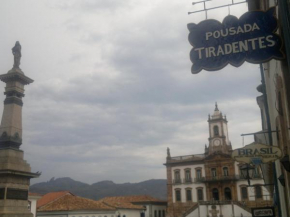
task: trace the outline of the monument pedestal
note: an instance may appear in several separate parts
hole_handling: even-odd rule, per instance
[[[33,80],[25,76],[19,67],[21,54],[21,47],[18,41],[12,50],[14,55],[14,67],[6,74],[0,75],[0,80],[6,83],[5,92],[6,97],[4,101],[4,106],[0,129],[0,217],[33,217],[33,214],[28,209],[28,194],[31,178],[35,178],[40,176],[40,173],[31,173],[31,167],[24,159],[24,153],[19,148],[22,143],[22,105],[23,107],[22,97],[24,97],[24,86],[33,82]]]

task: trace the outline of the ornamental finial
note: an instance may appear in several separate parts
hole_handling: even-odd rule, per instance
[[[215,104],[215,111],[219,111],[217,101]]]
[[[170,154],[170,150],[167,146],[167,157],[170,158],[171,157]]]

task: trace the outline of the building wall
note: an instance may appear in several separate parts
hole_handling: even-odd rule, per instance
[[[232,205],[215,205],[218,213],[218,217],[221,213],[224,216],[235,216],[240,217],[241,215],[241,213],[243,217],[251,217],[252,215],[250,212],[245,210],[238,206],[234,204]],[[212,205],[199,205],[199,207],[197,208],[192,212],[187,215],[187,217],[204,217],[208,216],[210,217],[212,216],[212,212],[211,211],[213,210]]]
[[[187,202],[186,199],[186,189],[191,189],[192,191],[192,202],[197,202],[197,188],[203,188],[204,201],[206,198],[205,184],[201,183],[194,183],[194,180],[197,178],[196,173],[196,169],[199,168],[201,169],[201,174],[203,178],[205,175],[205,169],[204,164],[195,164],[193,165],[179,166],[175,166],[171,168],[172,176],[172,182],[174,178],[175,179],[174,175],[174,171],[179,170],[180,172],[180,176],[182,183],[180,184],[173,184],[172,187],[172,196],[173,196],[172,200],[174,204],[176,201],[176,189],[180,189],[181,191],[181,202]],[[184,183],[185,175],[185,169],[190,169],[191,173],[192,183]]]
[[[272,60],[263,64],[263,68],[265,80],[269,112],[270,120],[271,130],[278,130],[279,134],[272,133],[273,142],[272,144],[281,148],[283,155],[290,154],[290,133],[288,129],[290,121],[289,122],[290,100],[290,73],[289,68],[286,60],[278,61]],[[284,174],[286,185],[284,188],[278,181],[278,187],[280,196],[281,216],[290,216],[290,174],[286,171],[282,167],[279,161],[275,161],[276,173],[275,175],[271,167],[269,170],[265,170],[267,182],[272,182],[277,181],[277,178],[282,174]],[[271,0],[262,0],[258,1],[254,0],[250,0],[249,5],[249,10],[257,10],[255,9],[267,10],[268,8],[276,5],[277,1]],[[263,96],[257,99],[262,115],[263,130],[267,130],[267,122],[265,110],[265,106],[263,104]],[[277,17],[279,20],[281,17],[279,7],[279,3],[277,8],[276,6]],[[283,37],[282,31],[283,27],[280,26],[278,32]],[[251,2],[255,3],[255,7],[253,7]],[[282,19],[277,23],[282,24]],[[286,0],[282,0],[278,2],[285,1]]]
[[[38,197],[37,199],[29,198],[30,203],[31,202],[30,206],[30,210],[33,215],[33,217],[36,217],[36,211],[37,201]]]
[[[166,215],[166,206],[156,205],[152,205],[152,210],[153,216],[151,217],[165,217]]]
[[[134,210],[124,209],[120,209],[118,210],[117,211],[117,216],[124,217],[140,217],[141,215],[141,210]],[[109,217],[111,216],[106,216]]]
[[[63,211],[59,212],[37,212],[37,217],[117,217],[117,212],[115,211]],[[141,215],[137,216],[140,217],[140,216]]]
[[[180,170],[180,177],[182,181],[185,179],[185,169],[190,169],[191,173],[191,177],[193,180],[193,182],[196,177],[196,170],[197,168],[201,168],[202,170],[202,176],[205,176],[205,169],[204,164],[193,164],[191,165],[179,166],[175,166],[171,168],[172,175],[172,179],[176,178],[174,176],[174,171],[179,170]]]

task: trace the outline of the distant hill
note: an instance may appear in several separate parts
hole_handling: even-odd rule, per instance
[[[145,181],[138,183],[132,183],[116,184],[111,181],[103,181],[95,183],[91,185],[74,180],[68,177],[63,178],[59,178],[55,179],[53,178],[49,181],[35,184],[30,187],[30,192],[45,194],[49,192],[58,191],[69,191],[76,195],[97,200],[109,196],[114,196],[137,195],[149,195],[159,199],[166,200],[166,187],[167,183],[165,179],[154,179]]]

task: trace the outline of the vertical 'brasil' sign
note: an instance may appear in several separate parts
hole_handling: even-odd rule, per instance
[[[277,20],[275,16],[274,17],[275,8],[271,8],[267,11],[253,11],[245,13],[238,19],[237,17],[230,15],[225,18],[222,23],[216,20],[209,19],[196,24],[192,23],[188,24],[189,34],[189,42],[193,47],[190,53],[190,58],[193,64],[191,71],[195,74],[199,72],[203,69],[209,71],[213,71],[221,69],[228,64],[238,67],[246,61],[252,63],[260,63],[268,61],[272,59],[283,59],[284,55],[282,51],[282,41],[279,35],[275,33],[278,27]]]

